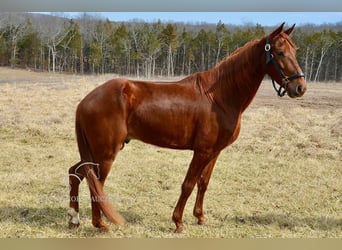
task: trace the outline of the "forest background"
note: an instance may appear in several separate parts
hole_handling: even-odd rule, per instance
[[[257,24],[234,25],[226,24],[220,21],[216,24],[200,23],[195,24],[183,23],[146,22],[135,20],[128,22],[113,22],[109,20],[85,13],[74,19],[66,18],[60,13],[56,15],[46,15],[34,13],[0,13],[0,66],[9,66],[13,68],[25,68],[29,70],[81,74],[104,74],[108,73],[138,77],[169,77],[187,75],[195,72],[208,70],[229,54],[249,41],[260,37],[270,32],[277,24],[273,27],[268,27]],[[308,24],[297,27],[292,35],[293,40],[298,47],[297,58],[304,72],[308,81],[342,81],[342,22],[334,24],[314,25]]]

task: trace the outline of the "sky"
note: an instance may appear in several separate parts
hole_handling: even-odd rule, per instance
[[[194,23],[194,24],[203,22],[216,24],[220,21],[227,24],[241,25],[250,23],[255,24],[260,24],[264,26],[274,26],[283,22],[286,22],[289,26],[295,23],[298,25],[309,24],[307,23],[318,25],[327,23],[331,24],[342,23],[342,12],[98,12],[94,13],[90,13],[98,17],[107,18],[112,21],[130,21],[136,19],[147,22],[152,22],[160,19],[163,22],[175,22]],[[77,16],[81,13],[74,12],[66,12],[65,14],[69,17]]]

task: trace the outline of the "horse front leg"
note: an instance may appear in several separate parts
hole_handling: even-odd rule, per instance
[[[80,225],[79,220],[79,186],[82,181],[84,177],[76,172],[77,167],[83,162],[79,162],[73,166],[69,169],[69,185],[70,189],[69,196],[69,208],[68,212],[69,218],[69,229],[76,228]]]
[[[193,214],[198,220],[198,224],[201,225],[205,224],[206,218],[203,212],[203,204],[205,192],[206,192],[209,181],[218,156],[217,156],[211,160],[205,167],[202,172],[197,182],[197,187],[198,187],[195,205],[194,207]]]
[[[172,218],[176,226],[175,233],[179,233],[183,231],[184,227],[182,219],[185,206],[188,199],[193,190],[193,189],[205,166],[210,162],[212,158],[207,154],[205,154],[194,152],[194,155],[182,185],[181,194],[174,210]]]

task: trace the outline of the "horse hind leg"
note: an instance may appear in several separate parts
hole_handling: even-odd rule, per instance
[[[84,177],[76,172],[77,167],[83,162],[80,162],[69,168],[69,183],[70,191],[69,196],[70,194],[69,201],[69,208],[68,212],[69,218],[69,229],[76,228],[80,225],[79,218],[79,185],[82,181]]]
[[[108,199],[105,197],[104,193],[101,193],[96,195],[90,190],[91,203],[92,211],[92,222],[93,226],[100,229],[100,231],[107,232],[109,229],[108,225],[102,220],[101,212],[103,212],[99,203],[104,201]],[[97,187],[98,190],[102,190],[99,192],[103,192],[103,189],[106,178],[111,168],[113,161],[114,160],[108,160],[104,161],[101,161],[98,166],[99,168],[96,178],[98,178],[98,183],[99,187]]]
[[[113,163],[117,154],[121,148],[124,141],[124,137],[122,140],[116,140],[119,142],[114,144],[116,146],[112,147],[107,146],[107,153],[101,152],[97,149],[94,153],[94,160],[98,165],[98,167],[93,167],[93,172],[87,172],[87,179],[90,191],[91,198],[92,214],[92,223],[94,227],[98,228],[102,231],[108,231],[109,227],[104,222],[102,219],[102,213],[106,216],[109,221],[115,224],[122,225],[124,224],[124,220],[122,216],[116,211],[110,203],[107,197],[104,193],[103,189],[105,181],[111,169]],[[113,145],[111,142],[108,146],[109,145]],[[100,150],[100,147],[96,148]]]
[[[109,160],[107,161],[100,161],[100,163],[86,162],[80,162],[69,169],[70,196],[70,207],[68,211],[69,218],[69,228],[76,228],[80,225],[79,220],[79,202],[78,191],[79,185],[84,178],[86,178],[89,186],[90,192],[92,211],[92,223],[95,227],[100,229],[102,231],[108,231],[108,227],[103,221],[101,217],[101,213],[102,209],[100,203],[106,201],[106,198],[103,192],[103,186],[113,161]]]
[[[102,221],[101,216],[101,206],[99,206],[99,202],[104,202],[106,198],[103,192],[103,186],[112,164],[113,160],[108,160],[106,161],[101,161],[100,164],[91,162],[84,162],[82,161],[73,166],[69,170],[70,199],[70,204],[68,212],[69,217],[69,227],[70,229],[79,227],[79,195],[78,197],[79,189],[79,185],[86,176],[89,187],[91,196],[92,214],[92,224],[96,227],[103,231],[108,231],[108,226]],[[91,174],[96,180],[95,182],[90,178]]]
[[[123,219],[110,204],[105,195],[103,189],[104,184],[116,156],[122,147],[127,136],[127,131],[124,122],[124,120],[119,114],[114,117],[107,117],[105,116],[101,119],[97,119],[97,123],[87,122],[86,121],[92,121],[91,117],[84,118],[83,130],[81,130],[79,124],[76,128],[78,141],[80,154],[83,164],[82,166],[77,172],[84,176],[87,181],[91,197],[92,217],[92,224],[102,231],[108,231],[108,226],[103,221],[101,217],[102,212],[106,216],[108,220],[116,224],[123,224]],[[121,123],[117,121],[123,121]]]

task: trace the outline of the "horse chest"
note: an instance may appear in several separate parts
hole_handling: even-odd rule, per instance
[[[211,149],[215,151],[219,151],[231,144],[236,140],[239,134],[240,130],[240,116],[227,116],[228,115],[218,115],[214,118],[205,122],[199,122],[199,127],[195,138],[199,138],[195,142],[194,148],[204,148]]]
[[[231,120],[231,122],[227,125],[226,130],[225,130],[227,134],[227,139],[226,137],[227,143],[226,147],[227,146],[231,144],[237,139],[240,132],[241,122],[241,115],[240,115]]]

